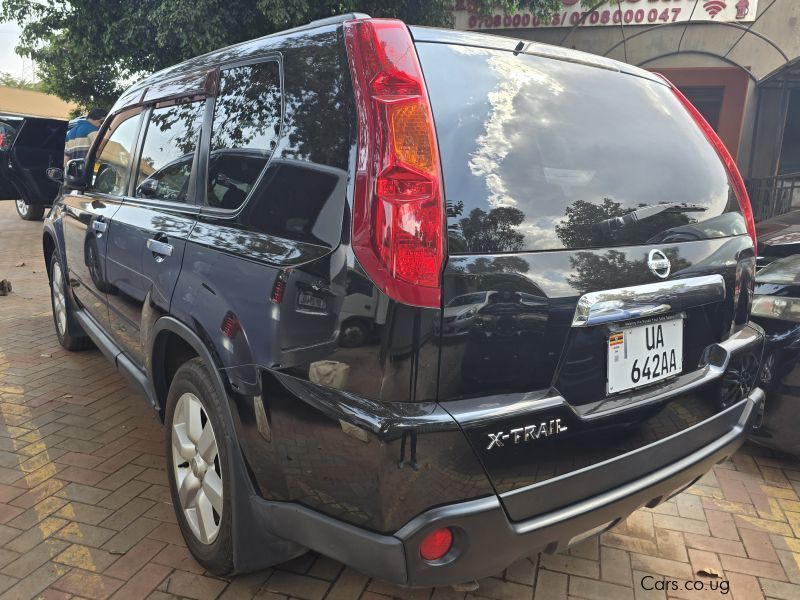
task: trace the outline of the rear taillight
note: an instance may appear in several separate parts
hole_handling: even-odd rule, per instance
[[[441,275],[444,259],[444,209],[441,172],[431,108],[418,57],[408,28],[401,21],[388,19],[350,20],[343,25],[357,107],[358,125],[358,148],[353,213],[353,249],[361,265],[380,289],[396,301],[417,306],[439,307]]]
[[[738,200],[741,211],[745,219],[747,230],[753,242],[754,247],[756,247],[756,233],[754,219],[749,197],[743,179],[731,154],[718,135],[692,103],[663,75],[658,74],[669,86],[675,95],[687,110],[704,133],[706,137],[713,146],[724,164]]]

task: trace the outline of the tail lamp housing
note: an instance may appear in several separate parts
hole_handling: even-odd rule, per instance
[[[358,19],[344,23],[344,33],[357,108],[358,144],[353,213],[353,250],[361,265],[377,286],[390,297],[405,304],[438,308],[441,301],[441,276],[445,254],[443,190],[440,163],[430,102],[413,41],[406,25],[395,19]]]
[[[718,135],[694,105],[684,96],[680,90],[661,74],[657,74],[669,87],[703,132],[716,151],[724,165],[737,198],[742,213],[745,219],[747,230],[756,249],[757,242],[754,218],[750,201],[742,176],[731,154]]]

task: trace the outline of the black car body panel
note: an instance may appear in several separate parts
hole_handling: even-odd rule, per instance
[[[270,563],[270,556],[248,552],[264,531],[286,559],[305,545],[405,586],[463,582],[540,548],[558,549],[644,505],[660,502],[737,449],[763,398],[751,381],[731,405],[719,403],[719,385],[731,362],[743,354],[761,355],[762,332],[748,323],[754,248],[719,164],[697,186],[710,185],[707,202],[690,194],[649,214],[636,195],[622,210],[601,209],[608,230],[597,235],[591,223],[569,243],[502,246],[502,238],[483,231],[483,247],[454,234],[460,218],[453,211],[440,306],[402,303],[380,289],[356,256],[353,239],[360,120],[341,18],[225,48],[153,75],[123,93],[100,131],[87,163],[88,186],[62,197],[45,223],[44,253],[59,252],[68,273],[75,318],[94,341],[137,383],[162,417],[171,378],[183,360],[197,354],[211,366],[229,402],[237,468],[236,566],[244,570]],[[483,135],[473,125],[457,132],[449,120],[440,68],[475,68],[474,56],[531,61],[543,70],[570,71],[564,82],[629,78],[666,101],[670,89],[655,76],[615,62],[533,44],[521,52],[512,39],[412,27],[429,90],[439,138],[446,201],[454,207],[464,197],[481,203],[480,194],[456,186],[465,159],[447,149],[450,134],[467,146]],[[682,318],[683,370],[655,383],[608,395],[605,375],[609,328],[647,324]],[[457,532],[453,555],[437,564],[426,563],[419,554],[419,540],[442,523]],[[170,152],[149,148],[147,138],[182,122]],[[685,120],[679,126],[707,162],[714,158]],[[465,539],[479,534],[491,557]],[[655,273],[664,260],[671,264],[667,276]],[[499,435],[503,446],[486,448]],[[360,333],[342,337],[348,325]]]

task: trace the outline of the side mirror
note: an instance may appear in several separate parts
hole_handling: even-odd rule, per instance
[[[52,181],[58,183],[64,183],[64,173],[63,169],[56,167],[49,167],[46,171],[46,176]]]
[[[148,198],[154,196],[158,189],[158,181],[154,179],[146,179],[137,187],[137,196]]]
[[[85,160],[83,159],[74,159],[67,162],[66,168],[64,174],[64,181],[65,186],[74,189],[82,189],[86,187]]]

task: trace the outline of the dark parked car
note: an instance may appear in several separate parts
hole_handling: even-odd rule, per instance
[[[46,177],[47,168],[63,166],[64,139],[67,129],[67,122],[58,120],[33,117],[23,118],[0,118],[0,200],[14,200],[18,214],[24,220],[41,220],[46,208],[51,206],[59,193],[60,186]]]
[[[758,252],[757,261],[759,268],[765,267],[774,260],[783,257],[800,254],[800,208],[757,223]]]
[[[407,26],[401,22],[350,14],[247,42],[182,63],[135,84],[118,99],[85,161],[70,161],[63,175],[66,191],[45,222],[43,239],[58,339],[69,350],[97,346],[138,385],[164,423],[169,482],[181,531],[198,562],[217,574],[251,570],[288,559],[311,548],[380,578],[408,586],[444,585],[481,578],[536,550],[557,551],[610,527],[639,507],[656,505],[689,485],[740,446],[761,406],[763,392],[755,385],[764,334],[748,322],[755,262],[752,215],[740,175],[713,131],[668,81],[634,67],[568,50],[492,36]],[[457,336],[441,322],[468,293],[480,298]]]
[[[761,444],[800,457],[800,373],[800,252],[794,255],[777,259],[761,270],[756,277],[755,295],[752,310],[753,320],[764,328],[766,335],[766,345],[760,380],[767,395],[762,425],[752,434],[752,439]]]

